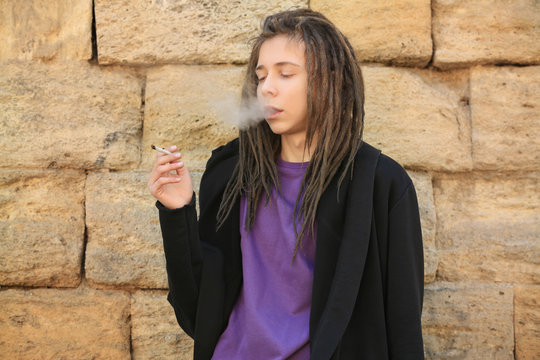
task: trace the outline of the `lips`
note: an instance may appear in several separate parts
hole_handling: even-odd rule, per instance
[[[266,119],[271,119],[276,117],[284,110],[271,106],[265,106],[264,109],[264,114]]]

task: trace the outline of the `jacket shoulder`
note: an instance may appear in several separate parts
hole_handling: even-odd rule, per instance
[[[239,146],[238,139],[234,139],[228,143],[213,150],[212,154],[207,162],[205,170],[201,179],[199,195],[201,212],[205,209],[210,202],[221,200],[221,195],[227,184],[232,174],[238,159]]]
[[[384,202],[388,204],[388,210],[392,209],[397,202],[402,198],[407,191],[414,190],[414,186],[411,179],[403,167],[394,160],[385,154],[381,154],[377,167],[375,178],[375,197],[379,199],[384,199]]]
[[[397,186],[402,187],[408,187],[412,182],[408,174],[404,168],[397,162],[393,159],[387,155],[381,153],[376,169],[376,172],[375,176],[376,182],[389,182]]]
[[[209,159],[206,165],[206,169],[207,171],[218,163],[236,156],[239,154],[239,139],[235,138],[226,144],[218,147],[213,150]]]
[[[374,171],[374,184],[375,198],[377,199],[385,198],[388,202],[390,206],[394,203],[397,202],[409,187],[413,186],[412,181],[404,168],[396,161],[389,156],[381,152],[377,149],[364,142],[358,155],[360,156],[364,153],[369,153],[378,152],[377,162]]]

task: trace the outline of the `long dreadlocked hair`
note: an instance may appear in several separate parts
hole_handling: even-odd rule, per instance
[[[266,18],[263,24],[261,34],[253,40],[253,46],[242,91],[242,103],[246,104],[249,100],[256,96],[258,79],[255,72],[261,46],[266,40],[278,35],[285,35],[290,39],[304,44],[308,77],[307,108],[307,131],[304,151],[311,148],[314,141],[316,145],[303,179],[295,206],[293,223],[297,239],[292,259],[294,259],[306,231],[314,229],[317,206],[322,195],[342,164],[343,171],[339,174],[338,189],[349,170],[352,176],[352,166],[355,155],[360,146],[363,129],[364,106],[364,92],[361,71],[349,41],[324,15],[309,9],[299,9],[277,13]],[[267,203],[274,188],[280,190],[280,185],[275,160],[280,151],[281,137],[273,133],[265,120],[255,126],[239,132],[239,160],[226,187],[217,216],[218,226],[222,226],[240,195],[247,199],[246,230],[251,229],[256,215],[257,205],[263,193]],[[297,219],[301,219],[301,230],[297,231]]]

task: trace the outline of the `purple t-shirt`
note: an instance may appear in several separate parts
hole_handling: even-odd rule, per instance
[[[212,359],[216,360],[229,359],[309,359],[309,319],[310,315],[315,247],[314,235],[308,233],[303,240],[303,248],[298,249],[294,262],[291,264],[296,238],[293,226],[293,210],[308,163],[291,163],[278,159],[276,163],[281,185],[281,195],[275,188],[267,206],[263,195],[259,202],[253,226],[248,235],[244,229],[247,201],[242,197],[240,209],[241,243],[243,270],[243,286],[236,304],[230,316],[228,326],[219,340]],[[300,230],[300,219],[296,226]]]

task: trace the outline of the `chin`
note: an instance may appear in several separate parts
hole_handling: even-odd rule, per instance
[[[272,120],[266,120],[267,123],[270,129],[274,134],[279,135],[286,133],[287,129],[276,122]]]

